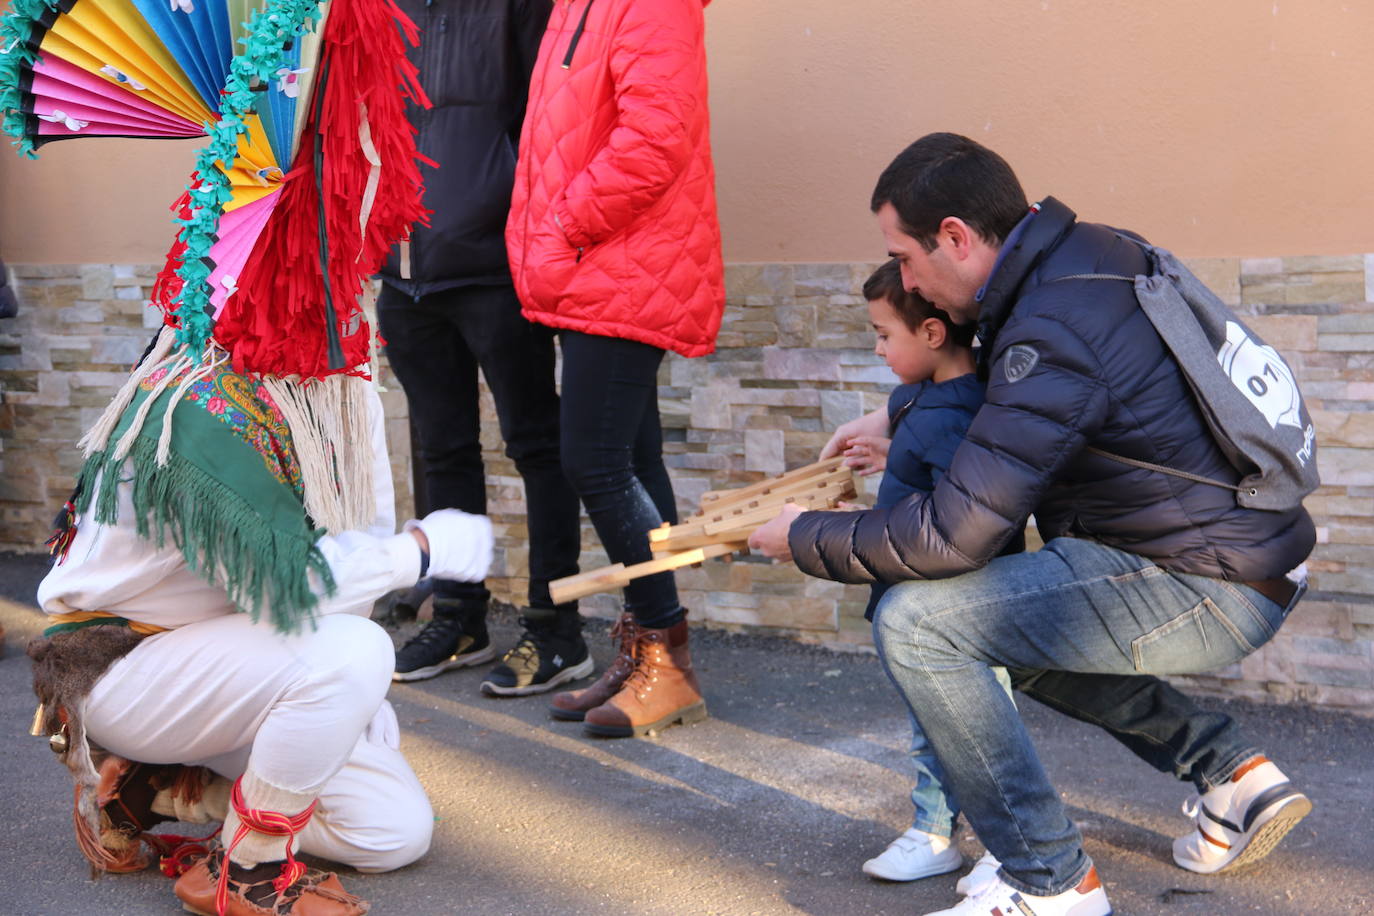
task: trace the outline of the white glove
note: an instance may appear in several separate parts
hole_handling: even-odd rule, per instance
[[[405,523],[404,530],[420,529],[428,540],[430,560],[428,574],[434,578],[473,582],[481,581],[486,577],[493,557],[493,539],[491,522],[487,516],[470,514],[454,509],[440,509],[431,513],[421,520],[410,520]]]

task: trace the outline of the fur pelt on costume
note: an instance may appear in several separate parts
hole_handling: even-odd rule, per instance
[[[109,848],[109,841],[123,848],[117,837],[104,837],[96,794],[98,782],[97,757],[104,759],[105,751],[92,748],[87,738],[84,721],[87,699],[93,686],[111,665],[134,648],[143,637],[123,626],[100,625],[56,634],[50,638],[32,640],[26,650],[33,663],[33,689],[43,707],[39,726],[49,735],[66,734],[66,747],[57,751],[59,757],[72,774],[77,786],[75,818],[79,844],[95,871],[127,870],[129,855],[137,855],[141,843],[134,837],[127,856]],[[95,848],[104,844],[104,853]],[[98,837],[94,846],[88,841]]]

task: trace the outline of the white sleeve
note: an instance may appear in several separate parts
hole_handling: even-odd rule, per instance
[[[313,573],[311,579],[312,590],[317,595],[318,603],[314,613],[319,616],[338,613],[350,613],[365,617],[370,616],[374,602],[389,591],[414,585],[420,574],[420,547],[414,536],[407,533],[382,537],[359,531],[323,536],[316,544],[329,565],[334,581],[333,595],[326,594],[323,584]]]
[[[77,533],[64,563],[52,568],[38,588],[39,606],[50,615],[78,611],[106,611],[139,622],[170,628],[237,611],[224,589],[207,582],[185,565],[180,549],[170,542],[159,548],[151,540],[137,536],[129,482],[119,484],[119,522],[114,525],[97,524],[92,507],[78,521]],[[357,530],[320,538],[316,543],[330,569],[334,584],[333,595],[326,594],[324,583],[313,574],[310,585],[318,600],[314,614],[349,613],[368,616],[376,599],[392,589],[413,586],[420,572],[420,547],[411,534],[394,534],[390,523],[377,534]]]

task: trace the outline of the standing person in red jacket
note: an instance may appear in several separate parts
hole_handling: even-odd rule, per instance
[[[557,0],[534,68],[506,235],[513,276],[527,319],[559,329],[562,354],[561,449],[564,472],[581,499],[610,559],[627,565],[651,559],[646,532],[677,515],[663,458],[656,373],[667,349],[692,358],[712,352],[724,308],[723,267],[710,152],[703,8],[708,0]],[[590,734],[627,737],[706,716],[688,651],[688,631],[671,572],[635,580],[625,588],[625,612],[615,630],[621,656],[591,688],[555,695],[551,713],[561,719],[584,720]]]

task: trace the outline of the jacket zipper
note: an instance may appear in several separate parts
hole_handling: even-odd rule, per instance
[[[916,397],[914,396],[899,409],[892,417],[889,424],[888,437],[890,439],[894,438],[899,425],[906,415],[911,409],[915,403]]]
[[[587,0],[587,4],[584,8],[583,12],[576,27],[561,66],[566,70],[570,68],[576,48],[583,34],[588,16],[593,0]]]

